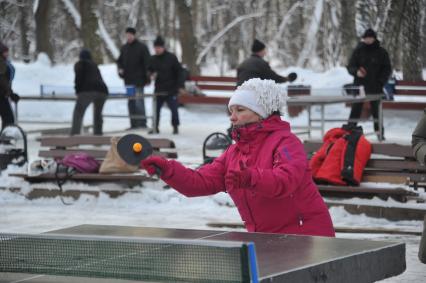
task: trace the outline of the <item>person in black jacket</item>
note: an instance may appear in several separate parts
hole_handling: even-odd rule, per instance
[[[9,98],[14,99],[15,95],[12,90],[11,85],[12,78],[13,74],[11,72],[12,70],[8,64],[7,57],[8,59],[8,52],[9,50],[7,46],[0,42],[0,114],[2,122],[2,129],[8,125],[13,124],[15,121],[13,112],[10,103]]]
[[[93,60],[90,51],[84,48],[80,53],[78,62],[74,65],[75,77],[75,90],[77,95],[77,99],[73,114],[73,117],[71,131],[71,135],[76,135],[80,133],[83,118],[86,108],[93,102],[94,104],[94,116],[93,114],[94,132],[95,135],[102,135],[102,124],[103,126],[102,109],[107,97],[108,91],[107,87],[103,80],[100,72],[97,66]]]
[[[130,117],[130,123],[131,129],[140,128],[145,128],[147,127],[145,115],[144,90],[144,86],[149,84],[150,82],[147,72],[147,69],[150,57],[149,51],[146,45],[136,39],[135,35],[137,30],[129,26],[126,30],[127,43],[123,45],[120,51],[120,55],[117,61],[119,76],[124,79],[125,86],[134,86],[136,89],[136,99],[129,99],[128,104],[129,116],[135,115],[143,117]]]
[[[251,48],[252,54],[249,58],[242,62],[237,68],[237,84],[238,86],[242,84],[246,81],[253,78],[268,79],[274,80],[276,83],[293,82],[297,77],[297,73],[291,73],[286,77],[281,76],[272,70],[268,62],[263,59],[266,54],[266,48],[265,44],[255,38]]]
[[[383,88],[390,76],[392,71],[388,52],[382,47],[381,47],[375,31],[370,28],[363,33],[362,41],[357,45],[350,58],[347,68],[348,72],[354,77],[354,85],[363,86],[366,95],[374,95],[383,94]],[[379,101],[370,101],[371,113],[375,120],[374,125],[374,129],[376,132],[379,140],[384,140],[383,128],[381,136],[379,132],[379,125],[378,121],[379,115]],[[352,107],[349,119],[359,119],[361,115],[363,103],[352,104]],[[350,124],[356,125],[356,122],[350,122]]]
[[[185,80],[183,69],[176,56],[170,52],[166,50],[164,39],[159,35],[154,42],[155,55],[152,55],[149,66],[149,71],[152,76],[155,77],[155,92],[157,100],[156,103],[156,113],[157,115],[156,128],[149,133],[159,133],[159,129],[160,111],[165,101],[171,111],[172,117],[171,123],[173,127],[173,134],[178,134],[179,121],[177,96],[179,92],[183,92]]]

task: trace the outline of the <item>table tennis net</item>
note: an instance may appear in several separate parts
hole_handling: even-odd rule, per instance
[[[60,235],[47,234],[39,235],[14,234],[0,234],[0,272],[12,272],[38,274],[87,277],[110,278],[134,280],[166,281],[173,282],[250,282],[250,255],[247,243],[237,242],[184,240],[145,238],[133,238],[90,236]]]

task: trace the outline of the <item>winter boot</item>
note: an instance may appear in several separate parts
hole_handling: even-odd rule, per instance
[[[176,134],[174,135],[178,134],[178,126],[173,126],[173,134]]]

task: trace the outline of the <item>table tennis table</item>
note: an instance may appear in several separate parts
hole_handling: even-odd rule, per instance
[[[405,252],[405,244],[401,243],[306,236],[228,231],[179,229],[99,225],[80,225],[72,227],[48,232],[40,235],[48,235],[123,237],[130,239],[167,239],[173,241],[240,242],[253,244],[255,248],[255,257],[257,262],[255,278],[252,277],[243,282],[343,282],[347,283],[356,282],[373,282],[401,274],[406,269]],[[84,278],[80,277],[6,272],[0,272],[0,282],[59,282],[148,282],[135,280],[123,280],[111,278]],[[194,280],[189,282],[217,282],[214,277],[209,280]],[[206,254],[206,261],[214,260]],[[0,242],[0,257],[2,247]]]
[[[379,124],[379,140],[382,140],[383,121],[382,100],[382,95],[375,95],[353,96],[348,95],[344,96],[340,95],[303,95],[301,96],[296,96],[290,97],[287,101],[287,106],[299,106],[307,108],[308,118],[308,125],[301,128],[308,130],[308,138],[311,138],[311,134],[312,130],[320,130],[321,134],[322,138],[325,133],[325,122],[340,122],[344,123],[351,122],[358,122],[370,120]],[[350,104],[370,102],[373,101],[377,101],[379,106],[378,113],[378,117],[377,122],[374,118],[368,119],[349,119],[346,117],[338,117],[326,118],[325,106],[336,104]],[[317,106],[320,106],[320,118],[316,119],[312,118],[312,108]],[[321,126],[313,126],[313,122],[319,122]],[[291,128],[297,128],[296,126]]]

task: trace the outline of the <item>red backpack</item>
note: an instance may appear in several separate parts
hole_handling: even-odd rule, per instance
[[[323,144],[321,147],[310,160],[310,165],[313,175],[315,181],[322,183],[328,183],[336,185],[357,185],[361,182],[363,171],[371,155],[371,143],[365,138],[361,127],[356,127],[344,125],[342,128],[333,128],[326,133],[323,139]]]

